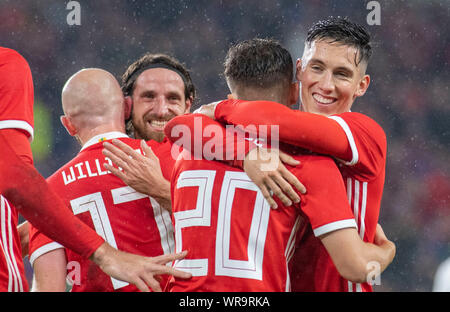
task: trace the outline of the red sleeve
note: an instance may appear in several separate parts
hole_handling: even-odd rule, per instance
[[[362,179],[369,180],[379,175],[380,172],[385,169],[386,159],[387,143],[386,136],[383,129],[372,119],[365,115],[354,112],[349,112],[331,116],[328,118],[336,120],[345,132],[352,151],[352,160],[344,163],[349,166],[352,173]]]
[[[330,232],[344,228],[353,227],[357,227],[354,217],[349,204],[345,187],[342,177],[339,170],[334,162],[331,158],[323,156],[305,156],[302,158],[295,158],[301,160],[301,165],[290,169],[293,174],[294,174],[308,186],[308,192],[305,194],[299,194],[301,198],[300,206],[302,211],[307,217],[316,237]]]
[[[5,177],[12,177],[7,179],[0,179],[0,193],[17,208],[20,213],[37,228],[41,230],[47,236],[87,258],[105,241],[99,236],[88,226],[75,217],[64,205],[62,201],[50,188],[44,179],[31,164],[21,161],[19,157],[15,154],[0,131],[0,149],[2,153],[0,160],[0,176]]]
[[[33,157],[30,143],[28,138],[28,134],[21,130],[17,129],[2,129],[0,132],[2,132],[4,138],[17,156],[22,160],[30,164],[33,164]]]
[[[33,128],[34,124],[33,117],[33,104],[34,98],[32,76],[28,63],[20,54],[13,50],[0,47],[0,129],[20,129],[26,132],[29,137],[33,138]]]
[[[253,101],[225,100],[218,104],[215,111],[215,118],[220,122],[232,124],[239,124],[246,127],[250,125],[264,125],[278,127],[279,140],[283,142],[302,147],[317,153],[329,155],[349,162],[352,158],[352,152],[346,134],[336,121],[321,115],[314,114],[293,110],[279,103],[266,101]]]
[[[65,247],[49,238],[40,231],[30,223],[29,228],[29,260],[32,266],[33,266],[35,260],[40,256],[44,254],[57,249],[63,248]]]
[[[217,160],[242,169],[243,160],[246,154],[258,144],[255,140],[239,127],[229,126],[226,127],[221,124],[202,114],[188,114],[186,115],[178,116],[169,121],[164,130],[167,137],[175,145],[179,148],[177,152],[179,153],[182,148],[190,151],[195,159]]]

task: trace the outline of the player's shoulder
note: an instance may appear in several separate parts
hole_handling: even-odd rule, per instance
[[[330,116],[329,118],[333,119],[340,124],[344,131],[350,131],[353,136],[362,136],[377,142],[381,145],[385,146],[387,141],[385,132],[379,123],[372,118],[364,114],[356,112],[347,112]]]
[[[357,112],[344,112],[346,113],[337,114],[329,116],[329,118],[334,119],[334,120],[341,119],[351,126],[359,126],[368,129],[370,129],[384,133],[384,131],[380,124],[372,118],[364,114]]]
[[[0,58],[3,62],[1,63],[13,62],[11,61],[20,62],[26,62],[25,58],[17,51],[6,47],[0,47]]]
[[[212,106],[212,104],[219,105],[236,105],[243,102],[243,100],[237,99],[223,99],[225,100],[220,100],[210,103]]]
[[[13,74],[14,75],[18,72],[25,75],[30,73],[30,68],[28,63],[26,59],[18,52],[10,48],[0,47],[0,67],[2,68],[0,72],[3,75],[9,75]],[[18,79],[13,81],[23,81]]]
[[[66,169],[70,167],[70,162],[62,166],[58,169],[52,174],[48,177],[46,179],[47,183],[53,188],[58,187],[58,186],[60,183],[60,179],[63,172],[65,172]]]
[[[52,187],[56,185],[58,182],[63,172],[65,172],[70,173],[70,172],[69,168],[73,168],[72,170],[74,171],[74,165],[78,163],[82,160],[82,158],[79,153],[74,157],[57,169],[54,173],[49,176],[46,180]]]

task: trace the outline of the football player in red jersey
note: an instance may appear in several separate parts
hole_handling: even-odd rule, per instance
[[[196,91],[188,70],[180,61],[166,54],[155,54],[147,53],[129,65],[122,77],[122,90],[124,94],[126,103],[131,107],[131,113],[127,121],[127,133],[137,139],[152,140],[161,143],[159,148],[171,150],[171,142],[166,139],[163,130],[168,121],[175,116],[189,113],[196,96]],[[173,157],[156,158],[150,150],[147,157],[152,157],[152,161],[145,157],[133,156],[146,164],[141,171],[149,176],[145,181],[151,181],[156,183],[144,183],[140,185],[135,183],[129,170],[118,171],[107,163],[106,168],[118,176],[129,185],[146,194],[166,202],[170,207],[170,187],[168,179],[161,176],[155,176],[154,168],[161,167],[171,173],[174,162]],[[117,154],[122,152],[113,145],[106,145],[106,153],[116,164]]]
[[[33,135],[33,86],[31,73],[28,63],[20,54],[13,50],[1,47],[0,52],[0,146],[2,153],[0,160],[0,174],[4,178],[0,179],[1,213],[0,291],[26,291],[28,287],[23,271],[22,257],[19,238],[16,230],[19,211],[28,220],[50,237],[69,247],[84,257],[89,258],[94,262],[105,272],[113,277],[133,283],[141,290],[148,291],[146,281],[153,276],[154,262],[148,258],[119,251],[113,248],[90,228],[73,216],[66,208],[60,199],[48,186],[44,179],[32,165],[32,156],[29,141]]]
[[[122,77],[122,88],[127,104],[132,107],[131,115],[127,122],[127,132],[138,139],[153,140],[160,142],[159,149],[172,150],[172,144],[165,136],[163,130],[168,121],[174,117],[188,113],[195,99],[196,91],[188,70],[180,61],[168,55],[147,53],[130,65]],[[124,170],[120,170],[107,163],[104,167],[109,170],[138,191],[156,198],[160,202],[164,202],[166,208],[171,206],[169,177],[157,174],[159,166],[165,172],[171,173],[176,157],[169,155],[157,158],[150,149],[144,157],[119,141],[113,140],[111,144],[105,143],[105,154],[117,165]],[[224,153],[230,152],[236,155],[240,152],[235,149],[227,150],[230,145],[225,141],[217,142],[216,147]],[[221,126],[217,121],[207,120],[201,126],[202,130],[212,125],[221,130]],[[243,158],[250,148],[254,147],[251,142],[245,141],[242,157],[231,157],[231,159]],[[237,145],[236,132],[230,136]],[[199,143],[204,146],[208,140],[206,139]],[[224,141],[228,137],[223,135]]]
[[[370,77],[366,72],[371,52],[370,36],[364,28],[343,18],[330,18],[318,22],[309,30],[302,59],[297,60],[297,77],[301,85],[301,94],[302,111],[295,111],[274,102],[256,102],[226,101],[217,105],[215,116],[219,121],[236,124],[279,125],[279,137],[281,141],[296,145],[315,152],[332,156],[339,161],[339,168],[344,179],[349,202],[351,204],[360,237],[367,242],[374,242],[379,214],[385,175],[386,153],[387,142],[383,129],[372,119],[362,114],[350,111],[356,98],[365,94],[370,82]],[[292,289],[299,291],[372,291],[372,286],[368,283],[353,283],[342,278],[322,245],[308,230],[303,238],[303,245],[310,248],[299,247],[294,256],[292,271]],[[264,196],[270,196],[266,186],[271,173],[258,170],[259,165],[247,164],[247,168],[254,168],[254,171],[245,170],[255,183],[262,188]]]
[[[184,254],[173,255],[173,229],[169,213],[159,205],[157,201],[128,187],[119,179],[103,168],[105,158],[102,153],[103,143],[108,140],[119,139],[133,148],[147,151],[148,147],[139,140],[131,139],[125,134],[125,118],[129,113],[130,106],[126,106],[119,84],[110,73],[99,69],[85,69],[72,76],[63,88],[62,99],[64,114],[61,120],[67,131],[79,141],[83,148],[78,155],[48,178],[48,183],[52,188],[81,220],[95,229],[110,245],[121,250],[153,258],[154,266],[153,271],[154,275],[173,274],[188,277],[190,276],[172,269],[166,263],[184,256]],[[90,261],[81,257],[75,252],[51,240],[31,225],[30,230],[30,260],[34,269],[33,291],[62,291],[66,290],[67,263],[74,269],[70,273],[74,280],[72,291],[138,291],[135,286],[108,276],[102,272]],[[154,277],[146,281],[153,291],[159,291],[165,285],[166,277],[161,277],[158,282]],[[164,149],[155,148],[157,155],[161,157]],[[149,145],[156,147],[160,144],[152,140]]]
[[[141,244],[137,251],[152,254],[161,250],[161,247],[154,246],[159,244],[166,253],[170,248],[172,238],[167,235],[171,226],[164,217],[166,212],[161,211],[157,205],[170,209],[170,193],[168,180],[175,160],[171,156],[171,142],[160,137],[160,127],[151,124],[150,119],[157,118],[159,122],[170,119],[175,115],[188,111],[195,95],[195,91],[187,70],[176,60],[166,55],[156,54],[147,54],[132,64],[123,77],[127,108],[133,106],[133,121],[134,135],[138,138],[151,139],[142,148],[146,153],[145,157],[139,152],[135,152],[136,144],[117,140],[116,145],[134,152],[132,161],[148,164],[140,173],[145,172],[159,183],[149,184],[140,184],[132,183],[127,179],[129,172],[126,164],[121,163],[121,171],[114,167],[109,163],[105,163],[104,167],[131,184],[137,190],[143,193],[149,194],[157,201],[152,200],[152,208],[155,214],[154,220],[149,216],[140,218],[140,222],[148,225],[155,230],[154,222],[158,225],[159,234],[151,237],[161,237],[157,243],[150,246],[150,242]],[[50,290],[56,283],[48,284],[45,278],[46,269],[53,267],[48,265],[51,256],[50,250],[61,249],[61,246],[55,244],[39,233],[32,233],[31,259],[35,267],[39,265],[42,278],[36,289],[41,290]],[[75,167],[68,164],[50,178],[56,188],[65,188],[65,182],[71,183],[80,170],[91,170],[92,165],[88,168],[83,165]],[[116,284],[112,283],[109,278],[99,274],[100,278],[97,283],[81,281],[80,285],[74,285],[73,291],[100,290],[113,290]],[[95,153],[89,149],[81,153],[71,163],[79,161],[83,157],[91,156]],[[96,126],[100,129],[106,127],[108,119],[104,119],[105,125],[101,125],[101,120],[97,120]],[[110,218],[111,223],[125,218],[115,215]],[[138,242],[149,235],[136,235],[134,239]],[[111,195],[97,198],[99,202],[106,202]],[[116,156],[112,153],[104,152],[117,163]],[[126,292],[135,289],[128,286],[119,289]],[[69,258],[78,261],[77,256],[70,252]],[[102,143],[112,148],[111,140],[107,140]],[[124,135],[119,133],[119,137],[107,136],[114,141]],[[103,163],[96,157],[95,168]],[[134,244],[124,244],[134,250]],[[61,290],[62,281],[59,277],[60,285],[57,289]],[[62,180],[57,178],[58,174],[63,175]],[[67,262],[63,257],[59,256],[63,263]],[[129,224],[135,228],[136,221]],[[149,205],[148,200],[143,200],[144,204]],[[89,185],[89,178],[83,184]],[[110,226],[120,230],[120,226]],[[117,179],[108,178],[117,183]],[[71,118],[64,118],[65,123]],[[65,267],[60,270],[65,274]],[[68,129],[73,128],[69,122]],[[145,231],[145,227],[138,227]],[[135,217],[141,214],[135,213]],[[147,161],[152,158],[152,162]]]
[[[280,205],[280,209],[272,210],[256,187],[242,171],[215,161],[178,158],[172,176],[171,184],[173,217],[175,228],[176,250],[186,249],[190,252],[186,258],[175,263],[175,267],[192,273],[193,277],[187,281],[171,277],[169,284],[170,291],[290,291],[290,277],[288,266],[296,245],[296,234],[303,220],[307,221],[318,241],[322,243],[333,259],[340,274],[348,279],[361,282],[366,280],[368,272],[368,263],[375,261],[380,264],[380,272],[392,261],[396,247],[386,238],[381,230],[377,231],[377,245],[363,242],[356,229],[356,223],[349,205],[341,175],[332,159],[301,152],[297,149],[290,149],[295,159],[301,161],[301,165],[290,169],[297,177],[301,177],[308,190],[307,194],[297,194],[302,200],[290,207]],[[229,49],[226,73],[227,81],[232,91],[238,98],[246,100],[266,99],[289,105],[296,103],[298,86],[292,82],[292,61],[289,52],[273,41],[257,39],[243,42]],[[194,115],[177,116],[169,122],[164,131],[171,140],[175,140],[172,130],[183,124]]]

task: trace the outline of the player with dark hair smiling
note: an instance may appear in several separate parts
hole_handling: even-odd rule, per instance
[[[178,115],[188,113],[195,99],[196,91],[188,70],[183,64],[176,59],[166,54],[154,54],[148,53],[129,65],[122,77],[122,89],[127,101],[132,108],[131,116],[127,120],[127,130],[130,135],[134,133],[135,138],[148,140],[152,139],[162,143],[164,137],[163,128],[170,119]]]
[[[173,57],[165,54],[155,54],[147,53],[129,65],[122,77],[122,88],[127,106],[131,107],[131,113],[127,121],[127,133],[138,139],[153,141],[152,150],[158,150],[157,157],[150,148],[147,155],[143,156],[118,140],[111,140],[113,144],[105,143],[104,154],[124,170],[119,170],[107,163],[104,167],[120,178],[126,183],[142,193],[152,196],[161,204],[170,210],[170,188],[169,181],[175,159],[172,154],[172,144],[164,135],[164,126],[174,117],[188,113],[195,99],[196,93],[189,71],[182,63]],[[226,155],[229,151],[225,135],[223,135],[224,140],[216,141],[216,147]],[[211,126],[221,130],[221,124],[208,118],[201,127],[205,129]],[[208,139],[204,137],[201,142],[202,146],[208,143]],[[245,141],[246,151],[250,147],[248,141]],[[231,153],[236,153],[236,150],[232,147]],[[237,135],[231,134],[232,139]],[[241,161],[245,153],[243,150]]]
[[[302,165],[290,168],[291,173],[302,179],[309,191],[305,194],[298,194],[302,201],[290,206],[281,205],[277,210],[271,209],[256,186],[244,172],[218,162],[179,157],[175,165],[171,181],[172,203],[176,250],[189,249],[189,254],[185,259],[176,261],[175,267],[193,274],[190,280],[171,278],[169,285],[170,291],[289,291],[291,279],[288,268],[296,245],[300,250],[304,245],[295,243],[298,231],[309,226],[315,239],[324,246],[342,276],[356,282],[366,281],[369,272],[368,263],[375,261],[380,264],[380,274],[394,258],[395,246],[385,236],[380,227],[376,232],[376,244],[364,243],[356,229],[356,223],[349,205],[341,175],[332,158],[311,154],[297,148],[285,147],[295,160],[300,161]],[[229,49],[225,63],[225,76],[233,96],[240,100],[230,100],[236,110],[242,102],[255,100],[278,101],[287,107],[295,104],[298,97],[298,84],[292,82],[292,60],[289,52],[274,40],[254,39],[239,43]],[[196,115],[177,116],[169,122],[165,129],[166,135],[172,140],[176,140],[173,130],[179,125],[187,125]],[[264,102],[259,101],[260,109],[264,110]]]
[[[296,61],[296,76],[301,86],[300,91],[302,111],[295,111],[275,102],[241,101],[225,101],[218,104],[215,110],[215,117],[218,121],[234,124],[279,125],[279,137],[281,141],[308,149],[314,152],[332,156],[339,161],[339,166],[346,188],[349,203],[351,204],[360,237],[367,242],[376,242],[376,232],[385,176],[386,153],[387,143],[384,131],[374,120],[362,114],[350,111],[355,99],[364,95],[370,83],[370,77],[366,72],[372,51],[369,34],[363,27],[344,18],[337,17],[320,21],[314,24],[308,32],[302,58]],[[323,246],[310,229],[304,235],[294,256],[292,271],[292,289],[299,291],[371,291],[372,287],[367,283],[353,283],[341,277],[332,260]],[[253,166],[247,161],[246,171],[253,181],[268,194],[267,185],[271,178],[271,172],[261,172],[256,161]]]

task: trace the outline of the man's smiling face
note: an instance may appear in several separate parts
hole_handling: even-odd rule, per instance
[[[168,121],[175,117],[189,112],[191,105],[191,99],[186,99],[184,91],[185,87],[182,78],[175,72],[171,70],[163,68],[155,68],[147,70],[140,74],[136,81],[132,97],[133,104],[132,119],[136,138],[148,140],[152,139],[161,142],[164,138],[164,128]]]
[[[357,48],[325,39],[321,39],[306,45],[302,59],[297,61],[297,78],[301,84],[301,94],[302,109],[307,112],[319,114],[328,116],[333,114],[337,114],[349,111],[356,97],[361,96],[365,93],[370,82],[370,77],[364,73],[367,65],[363,62],[357,62],[359,56],[359,52]]]

